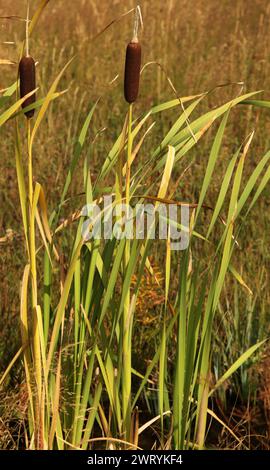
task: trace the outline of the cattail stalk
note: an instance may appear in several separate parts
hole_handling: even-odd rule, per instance
[[[28,186],[29,222],[28,230],[29,248],[29,260],[31,284],[31,297],[32,317],[33,339],[33,366],[35,383],[33,397],[34,395],[34,412],[33,421],[34,441],[35,449],[40,450],[44,449],[44,407],[42,406],[43,398],[43,385],[42,372],[41,349],[41,341],[38,323],[38,310],[37,277],[36,254],[35,225],[35,216],[37,201],[37,195],[33,187],[33,166],[32,149],[31,126],[31,119],[34,114],[34,110],[29,110],[24,113],[27,118],[26,124],[27,128],[28,170]],[[20,96],[22,98],[36,88],[35,63],[34,59],[29,54],[29,0],[28,0],[27,5],[26,33],[25,50],[26,55],[21,58],[19,65],[20,87]],[[35,94],[23,102],[22,108],[24,109],[36,102]]]
[[[133,104],[137,98],[139,90],[141,61],[141,46],[138,39],[138,28],[141,17],[140,9],[138,6],[135,11],[135,15],[133,37],[132,41],[128,45],[126,51],[124,90],[125,99],[129,103],[128,118],[128,135],[127,152],[126,175],[126,217],[129,218],[130,187],[133,138],[132,133],[132,116]],[[131,358],[132,334],[132,312],[130,286],[125,296],[122,323],[122,408],[123,430],[123,437],[126,441],[130,441],[131,437],[131,415],[132,411],[131,404],[131,396],[132,366]],[[123,268],[124,274],[127,270],[130,259],[130,240],[126,239]]]
[[[130,289],[128,288],[124,303],[122,332],[123,338],[123,357],[122,361],[123,374],[122,395],[123,417],[123,427],[124,439],[128,441],[130,438],[131,416],[131,370],[132,366],[131,361],[131,344],[132,322],[130,308]],[[128,212],[130,200],[130,170],[132,155],[132,147],[133,143],[132,130],[132,104],[130,104],[128,114],[128,137],[127,154],[126,177],[126,217],[130,217]],[[126,238],[126,242],[124,256],[124,272],[126,272],[130,258],[130,240]]]
[[[27,5],[27,10],[26,27],[26,55],[28,58],[29,54],[29,10],[30,6],[29,5],[29,0],[28,0]]]

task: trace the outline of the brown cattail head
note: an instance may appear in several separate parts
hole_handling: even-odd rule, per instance
[[[34,59],[30,56],[24,56],[20,61],[19,67],[20,85],[20,93],[21,99],[36,88],[35,65]],[[36,95],[34,94],[27,99],[26,99],[22,105],[22,109],[36,102]],[[25,112],[26,117],[29,119],[34,116],[34,109],[29,111]]]
[[[124,90],[125,98],[127,102],[131,104],[136,101],[138,95],[139,89],[140,78],[141,58],[141,46],[138,40],[133,40],[127,45],[126,56],[125,69]]]

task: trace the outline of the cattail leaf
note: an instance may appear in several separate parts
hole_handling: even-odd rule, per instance
[[[29,253],[28,236],[28,220],[27,201],[26,188],[24,175],[24,171],[22,159],[22,155],[20,139],[20,135],[18,126],[18,122],[16,120],[15,129],[15,156],[16,168],[17,180],[19,191],[20,202],[22,215],[22,219],[27,250]]]
[[[184,145],[180,144],[179,144],[173,148],[175,148],[176,157],[175,155],[175,162],[177,162],[184,157],[185,154],[194,147],[209,128],[210,128],[214,121],[216,117],[213,117],[204,127],[195,134],[192,136],[187,138],[185,143]],[[166,156],[163,156],[156,165],[153,171],[151,172],[153,173],[160,170],[163,166],[166,160]],[[174,140],[173,138],[172,141]]]
[[[241,149],[241,147],[240,147],[233,156],[231,160],[230,161],[225,174],[223,180],[220,190],[217,202],[216,203],[213,215],[209,226],[208,229],[206,237],[208,239],[212,231],[219,214],[224,202],[227,192],[232,176],[235,165],[239,154]]]
[[[85,141],[90,124],[95,110],[99,100],[97,100],[92,107],[89,112],[85,120],[76,144],[73,158],[69,168],[63,191],[61,196],[60,207],[64,201],[70,185],[76,167],[80,156],[82,152]]]
[[[270,156],[270,151],[268,151],[260,161],[253,172],[245,186],[245,187],[237,204],[237,209],[236,216],[238,216],[239,215],[249,196],[254,188],[257,181],[266,164],[269,160]]]
[[[190,123],[190,128],[187,127],[174,136],[171,142],[172,145],[176,145],[182,141],[190,135],[190,129],[195,134],[201,130],[212,120],[216,119],[225,113],[228,109],[232,108],[238,104],[242,101],[261,92],[262,91],[255,91],[257,92],[252,92],[238,97],[231,100],[215,109],[212,110],[206,113],[202,116],[198,118],[194,121]]]
[[[192,96],[176,98],[176,99],[154,106],[151,109],[151,114],[154,114],[162,112],[177,106],[181,106],[181,102],[184,103],[191,101],[197,98],[201,98],[205,96],[205,92],[201,94],[193,95]]]
[[[16,112],[26,100],[34,94],[35,94],[38,88],[36,88],[36,89],[32,91],[25,96],[19,100],[3,113],[0,116],[0,127],[16,113]]]
[[[100,352],[97,347],[96,351],[96,354],[99,365],[102,375],[106,388],[111,406],[113,410],[115,410],[114,391],[114,387],[113,385],[114,379],[112,375],[114,371],[110,368],[108,368],[108,364],[106,360],[106,367],[102,359]],[[120,422],[120,418],[119,416],[119,420]]]
[[[26,346],[24,345],[23,347],[22,345],[14,356],[5,370],[0,379],[0,386],[3,384],[7,377],[8,377],[9,373],[13,367],[16,362],[19,358],[23,352],[23,351]]]
[[[196,214],[196,219],[197,219],[207,192],[213,173],[218,156],[220,149],[224,133],[230,111],[230,107],[224,115],[213,143],[210,154],[201,190],[197,209]]]
[[[120,242],[116,252],[114,261],[109,280],[106,290],[105,296],[102,305],[102,309],[99,318],[98,322],[99,328],[103,321],[105,313],[106,313],[109,303],[109,302],[113,296],[113,293],[117,279],[121,263],[123,258],[125,245],[125,239],[122,239]]]
[[[141,394],[143,389],[147,383],[152,372],[154,368],[158,362],[160,355],[160,346],[159,346],[154,356],[148,366],[145,372],[144,377],[136,394],[132,403],[132,409],[135,407],[138,400]],[[170,320],[166,332],[166,341],[169,338],[178,317],[176,314]]]
[[[3,94],[4,95],[0,97],[0,107],[4,106],[6,102],[8,102],[11,96],[16,92],[17,88],[17,82],[14,83],[14,84],[6,89],[5,90]]]
[[[52,261],[51,257],[50,250],[47,243],[46,236],[42,223],[40,218],[39,211],[37,210],[35,215],[37,223],[41,236],[42,239],[48,256],[51,266],[52,266]]]
[[[57,421],[59,417],[60,392],[61,378],[61,361],[62,351],[61,349],[58,357],[56,375],[55,383],[53,388],[52,413],[52,417],[50,430],[49,435],[49,449],[53,449],[53,442],[56,431],[57,425]]]
[[[163,150],[167,145],[171,143],[171,141],[174,136],[184,124],[188,121],[189,117],[194,110],[200,102],[204,97],[204,95],[202,95],[196,100],[186,109],[182,112],[180,116],[173,125],[158,147],[154,153],[153,157],[157,156],[159,152]]]
[[[213,311],[215,311],[217,307],[220,296],[224,283],[225,277],[227,272],[231,257],[231,247],[233,232],[233,222],[232,220],[228,226],[227,225],[226,232],[225,230],[226,235],[222,257],[219,274],[218,277],[215,288],[215,292],[213,302]]]
[[[41,385],[45,385],[46,391],[46,397],[48,397],[48,382],[47,377],[45,373],[46,369],[46,354],[44,338],[44,333],[42,317],[42,313],[40,305],[35,306],[35,313],[37,317],[38,331],[39,336],[40,340],[40,347],[42,364],[42,368],[44,372],[45,383]]]
[[[266,171],[263,177],[249,206],[246,214],[245,215],[245,219],[253,207],[259,197],[267,185],[270,179],[270,166],[269,166]]]
[[[43,11],[48,4],[50,0],[40,0],[39,4],[31,20],[29,28],[29,36],[31,36],[36,26]]]
[[[213,412],[214,411],[208,408],[207,410],[207,414],[208,414],[218,422],[223,428],[227,430],[240,445],[244,447],[244,450],[249,450],[249,447],[243,445],[243,440],[236,435],[230,427]]]
[[[232,273],[235,278],[239,283],[241,285],[246,289],[249,294],[249,295],[253,295],[253,293],[252,291],[245,282],[242,277],[237,271],[231,263],[228,268],[231,273]]]
[[[21,289],[21,299],[20,312],[21,328],[21,332],[22,344],[27,346],[29,348],[29,343],[28,345],[29,339],[28,319],[27,315],[28,307],[27,299],[28,285],[30,269],[30,265],[28,263],[25,267],[23,277]],[[28,351],[28,359],[30,358],[29,353],[29,349]]]
[[[16,62],[6,59],[0,59],[0,65],[17,65]]]
[[[252,346],[239,357],[229,368],[223,375],[216,383],[213,389],[209,392],[209,397],[214,393],[216,389],[220,387],[225,381],[229,379],[234,372],[240,367],[267,341],[266,339]]]
[[[58,305],[54,322],[49,350],[47,355],[46,374],[50,369],[50,368],[58,338],[60,328],[65,312],[65,310],[68,299],[69,292],[71,287],[77,261],[80,255],[81,249],[83,244],[83,240],[81,240],[76,248],[70,263],[69,268],[65,280],[61,297]]]
[[[168,152],[166,160],[166,162],[160,186],[158,193],[158,198],[165,198],[168,188],[174,163],[175,159],[175,148],[171,146],[168,147]]]
[[[124,141],[124,146],[126,146],[126,126],[124,125],[121,133],[114,144],[107,157],[104,163],[96,181],[96,185],[105,178],[105,177],[114,166],[119,154],[123,149],[121,145]],[[149,118],[152,112],[148,112],[139,122],[132,131],[132,140],[134,140],[138,134],[142,127]]]
[[[161,420],[161,425],[162,435],[163,433],[163,424],[164,402],[164,392],[165,380],[166,380],[165,376],[165,372],[166,350],[166,323],[164,318],[163,325],[161,336],[160,352],[159,363],[159,367],[158,388],[158,392],[159,412]]]
[[[156,416],[142,425],[139,429],[138,432],[139,435],[142,434],[145,430],[146,429],[152,426],[152,424],[153,424],[161,418],[161,415],[157,415],[159,416]],[[169,415],[171,412],[169,411],[165,411],[163,414],[163,416]]]
[[[170,282],[171,262],[171,244],[170,235],[171,237],[170,228],[170,224],[168,227],[168,234],[166,242],[166,254],[165,273],[165,304],[167,304],[169,291]]]
[[[73,57],[62,69],[54,81],[49,90],[38,114],[31,134],[30,146],[32,147],[35,136],[38,129],[45,115],[45,114],[55,92],[61,78],[64,73],[68,67],[74,59]]]
[[[176,355],[173,394],[173,405],[174,427],[174,440],[176,449],[183,448],[183,429],[184,425],[183,414],[183,408],[185,389],[186,352],[186,323],[187,319],[186,298],[187,280],[188,258],[188,254],[186,251],[182,260],[181,273],[179,284],[179,296],[177,318],[178,323],[177,330],[177,334]]]
[[[155,122],[153,122],[148,128],[136,146],[132,152],[131,161],[130,159],[130,164],[132,164],[140,150],[140,149],[142,146],[146,137],[151,131],[155,125]],[[122,171],[122,175],[123,177],[126,175],[126,171],[127,165],[125,162],[125,164]]]
[[[83,438],[81,444],[81,449],[83,450],[87,450],[89,445],[90,438],[95,421],[95,420],[97,413],[98,407],[100,403],[102,391],[102,386],[100,382],[96,389],[92,403],[92,406],[89,412],[88,417],[86,424],[84,428],[84,433]]]
[[[29,336],[30,334],[28,320],[28,286],[30,274],[30,266],[28,263],[25,267],[22,281],[21,290],[20,314],[21,328],[21,335],[22,343],[25,347],[24,348],[24,363],[27,389],[29,398],[32,419],[34,419],[34,403],[32,387],[31,378],[32,363],[31,359],[30,346]]]
[[[227,220],[226,224],[226,228],[222,236],[219,241],[218,245],[217,250],[218,251],[222,244],[226,236],[227,231],[232,222],[234,224],[237,216],[238,202],[238,198],[241,184],[244,165],[245,159],[254,135],[253,131],[248,138],[245,144],[238,164],[236,169],[233,186],[232,188],[229,206]]]
[[[270,101],[262,100],[244,100],[239,103],[240,105],[242,104],[247,105],[251,105],[255,107],[270,108]]]
[[[237,211],[235,211],[236,206],[237,207],[239,191],[240,191],[240,187],[242,179],[243,169],[245,160],[254,135],[254,132],[252,132],[244,146],[242,154],[236,170],[233,187],[232,189],[230,202],[227,221],[229,224],[234,218],[234,221],[237,215]]]
[[[39,205],[41,213],[42,223],[44,228],[44,232],[49,243],[52,247],[55,255],[56,260],[59,261],[60,257],[58,253],[55,245],[53,241],[50,229],[50,223],[49,225],[47,206],[45,194],[43,187],[40,184],[39,201]]]
[[[12,116],[12,118],[15,118],[29,111],[38,109],[39,108],[42,106],[46,98],[47,97],[43,98],[42,98],[36,101],[33,104],[29,105],[23,109],[22,109]],[[57,92],[52,95],[51,101],[53,101],[63,95],[69,90],[67,89],[61,92]]]

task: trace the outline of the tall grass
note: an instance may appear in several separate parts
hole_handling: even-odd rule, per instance
[[[251,131],[236,150],[227,149],[230,155],[216,199],[206,203],[208,192],[215,180],[215,173],[221,159],[221,152],[230,117],[236,106],[244,104],[256,107],[269,107],[269,102],[256,99],[257,91],[241,95],[194,118],[201,102],[209,96],[210,92],[187,97],[178,97],[150,108],[140,115],[135,104],[130,106],[121,133],[101,163],[97,175],[93,173],[91,157],[96,140],[85,150],[86,141],[100,100],[90,106],[78,136],[58,206],[49,215],[45,188],[39,183],[35,168],[35,141],[41,125],[46,126],[46,118],[53,100],[65,99],[59,88],[61,80],[71,63],[71,59],[54,78],[47,94],[29,107],[38,111],[32,125],[25,126],[21,105],[30,95],[10,104],[19,87],[18,81],[8,88],[0,99],[1,111],[0,126],[13,119],[15,134],[15,157],[25,243],[25,266],[21,287],[20,321],[22,346],[1,378],[2,385],[15,361],[23,359],[28,398],[27,414],[21,445],[29,449],[90,449],[96,446],[107,448],[140,448],[142,435],[155,423],[159,424],[160,436],[158,446],[162,448],[189,449],[206,448],[208,415],[220,421],[209,407],[209,400],[236,370],[243,370],[244,364],[266,340],[261,334],[255,344],[251,340],[246,346],[213,381],[212,350],[215,321],[223,301],[224,285],[234,282],[247,292],[247,284],[234,265],[234,253],[238,248],[238,234],[270,178],[269,153],[262,157],[249,179],[245,179],[245,165],[255,133]],[[87,227],[89,215],[80,208],[111,194],[114,200],[102,215],[104,220],[119,201],[130,203],[135,213],[137,202],[153,201],[157,212],[160,204],[190,205],[189,246],[181,253],[172,251],[169,232],[165,243],[153,241],[150,237],[129,240],[115,235],[108,239],[85,241],[82,236],[82,227]],[[153,258],[157,243],[164,274],[162,305],[155,334],[155,350],[147,367],[141,365],[138,371],[136,356],[144,353],[133,348],[135,334],[141,335],[136,320],[136,310],[144,284],[145,272],[160,286]],[[215,132],[197,201],[179,199],[177,190],[186,180],[190,163],[200,151],[201,141],[211,128]],[[82,158],[83,164],[80,205],[68,218],[62,219],[63,207],[68,204],[68,195],[75,171]],[[146,138],[154,133],[153,120],[170,112],[174,121],[165,135],[157,136],[158,142],[147,155],[143,153]],[[153,375],[157,373],[156,390],[153,394],[157,413],[147,420],[139,410],[143,405],[147,389],[153,384]],[[47,2],[42,1],[30,24],[30,35]],[[22,143],[27,141],[27,152]]]

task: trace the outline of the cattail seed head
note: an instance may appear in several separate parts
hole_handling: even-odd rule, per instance
[[[36,88],[35,64],[34,59],[30,56],[24,56],[20,61],[19,67],[20,85],[20,97],[22,98]],[[36,95],[34,94],[27,99],[26,99],[22,105],[22,108],[24,108],[36,102]],[[34,116],[34,109],[29,111],[25,112],[26,117],[29,119]]]
[[[138,40],[132,40],[128,45],[126,51],[125,73],[124,86],[124,93],[126,101],[130,104],[136,101],[138,95],[139,89],[140,78],[141,60],[141,46]]]

